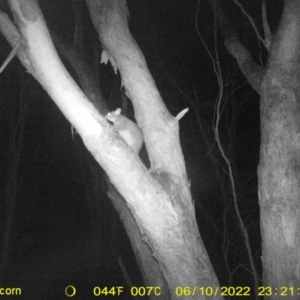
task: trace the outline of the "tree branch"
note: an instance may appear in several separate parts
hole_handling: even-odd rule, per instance
[[[265,40],[265,46],[268,51],[270,51],[271,44],[272,40],[272,35],[268,22],[267,17],[266,4],[265,0],[263,0],[262,7],[262,16],[264,32]]]
[[[274,37],[274,42],[272,46],[271,55],[269,61],[277,65],[282,63],[286,64],[289,62],[291,68],[298,68],[300,58],[300,54],[299,50],[300,46],[300,17],[299,19],[300,11],[300,1],[296,0],[287,0],[284,2],[284,6],[280,23],[277,31]]]
[[[264,74],[264,70],[254,61],[252,57],[248,51],[240,41],[237,33],[233,27],[232,27],[224,13],[222,8],[218,0],[208,0],[210,5],[214,12],[220,29],[224,37],[225,41],[225,45],[229,53],[236,59],[238,64],[241,71],[247,79],[251,86],[258,92],[259,92],[262,79]]]

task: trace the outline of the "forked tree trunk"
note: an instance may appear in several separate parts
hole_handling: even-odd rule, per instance
[[[145,284],[152,286],[159,282],[164,293],[160,298],[169,299],[178,299],[177,295],[195,299],[205,299],[207,290],[203,291],[196,287],[211,287],[213,294],[218,283],[200,236],[196,221],[194,208],[179,139],[179,120],[182,114],[175,119],[167,110],[149,72],[144,57],[129,31],[127,22],[128,12],[125,0],[115,0],[87,1],[94,25],[98,31],[103,46],[105,50],[102,56],[103,61],[109,59],[115,69],[119,71],[127,93],[134,106],[136,120],[143,131],[152,169],[147,170],[137,155],[133,152],[89,101],[69,75],[59,59],[48,33],[40,8],[35,0],[10,0],[9,3],[22,39],[21,47],[18,52],[18,56],[28,71],[38,80],[82,138],[87,148],[106,172],[110,180],[124,198],[128,213],[124,216],[135,225],[126,230],[140,252],[138,258],[145,278]],[[13,46],[18,38],[18,32],[8,18],[2,18],[1,30]],[[213,299],[220,299],[219,292]],[[153,293],[149,297],[157,299]],[[196,289],[189,290],[191,286]]]

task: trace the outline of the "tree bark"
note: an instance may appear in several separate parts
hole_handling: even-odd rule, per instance
[[[195,299],[207,298],[197,286],[218,288],[218,282],[201,239],[197,225],[181,148],[179,138],[179,118],[174,118],[167,110],[148,70],[144,57],[128,30],[126,2],[122,0],[114,1],[87,1],[94,24],[99,33],[105,52],[103,58],[108,58],[120,72],[126,90],[133,103],[138,123],[143,131],[152,169],[147,170],[138,157],[112,128],[89,101],[69,75],[60,61],[53,45],[37,2],[33,0],[10,0],[9,3],[22,39],[22,43],[18,55],[25,67],[42,85],[62,112],[81,136],[87,148],[109,176],[110,180],[125,199],[127,205],[133,216],[143,241],[150,250],[159,267],[156,276],[159,272],[166,283],[169,299],[177,299],[176,291],[181,293],[181,287],[195,287],[194,291],[185,289],[185,296]],[[221,299],[218,292],[214,299]]]
[[[295,0],[285,1],[282,18],[277,32],[272,41],[268,67],[261,89],[261,139],[260,162],[258,171],[259,179],[259,199],[261,215],[261,230],[263,238],[262,249],[262,261],[264,269],[263,276],[264,285],[276,287],[298,287],[300,278],[300,165],[300,88],[299,84],[300,30],[300,2]]]
[[[240,41],[236,33],[224,15],[218,0],[209,0],[213,7],[224,37],[226,46],[230,54],[235,57],[240,69],[254,89],[261,95],[261,135],[260,158],[258,171],[259,187],[258,185],[261,222],[262,246],[263,286],[269,286],[277,289],[277,296],[273,288],[271,299],[281,299],[284,287],[295,287],[294,296],[299,292],[295,288],[299,286],[300,272],[300,156],[300,88],[299,84],[300,30],[300,2],[296,0],[285,0],[284,8],[279,26],[269,45],[270,33],[267,32],[269,56],[266,69],[264,69],[256,64]],[[292,295],[289,289],[286,294]]]

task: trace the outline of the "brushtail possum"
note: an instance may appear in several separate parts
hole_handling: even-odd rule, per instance
[[[114,128],[121,136],[128,145],[138,154],[143,144],[143,134],[141,130],[136,123],[132,121],[125,116],[121,114],[121,109],[119,108],[114,111],[110,112],[105,116],[107,120],[111,122],[112,123]]]

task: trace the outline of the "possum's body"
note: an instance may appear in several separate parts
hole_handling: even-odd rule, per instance
[[[110,121],[113,125],[115,130],[119,133],[126,143],[138,154],[143,144],[143,134],[141,130],[136,123],[135,123],[122,114],[121,116],[121,109],[119,108],[114,111],[111,112],[106,115],[106,119]]]

